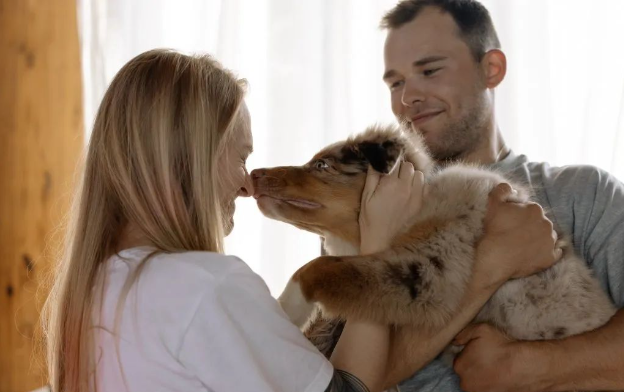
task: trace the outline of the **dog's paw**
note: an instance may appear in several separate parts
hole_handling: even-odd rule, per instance
[[[291,321],[301,329],[306,323],[312,314],[316,304],[307,301],[302,292],[299,283],[294,281],[291,279],[282,293],[278,298],[278,302]]]

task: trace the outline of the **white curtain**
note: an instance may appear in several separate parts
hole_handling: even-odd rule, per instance
[[[90,131],[94,114],[107,85],[120,67],[135,55],[152,48],[167,47],[187,52],[208,52],[251,83],[247,101],[252,117],[255,151],[249,161],[249,168],[305,163],[320,147],[359,131],[371,123],[393,121],[387,89],[381,80],[383,69],[382,49],[384,33],[377,28],[381,15],[395,4],[394,0],[79,0],[79,15],[82,43],[86,132]],[[600,166],[624,180],[624,22],[624,0],[484,0],[484,4],[490,9],[508,59],[508,75],[497,93],[497,111],[499,123],[508,143],[518,152],[527,154],[531,159],[559,165],[584,163]],[[278,295],[293,271],[319,254],[319,240],[313,235],[263,217],[251,199],[239,199],[235,218],[236,226],[226,243],[228,253],[239,256],[264,278],[274,295]]]

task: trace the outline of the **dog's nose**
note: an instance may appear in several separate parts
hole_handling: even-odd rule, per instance
[[[266,175],[266,169],[254,169],[250,174],[252,178],[253,179],[255,180],[261,177],[267,176]]]

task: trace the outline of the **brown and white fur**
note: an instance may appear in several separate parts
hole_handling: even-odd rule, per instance
[[[328,256],[320,257],[299,268],[278,300],[293,322],[302,328],[322,352],[329,356],[341,331],[341,321],[348,319],[366,319],[395,326],[389,367],[390,371],[411,351],[409,331],[418,328],[440,328],[451,318],[464,294],[470,275],[475,253],[475,245],[481,236],[489,192],[499,183],[506,182],[519,191],[517,201],[526,201],[530,197],[524,188],[497,173],[468,165],[457,164],[441,169],[435,168],[420,140],[403,134],[396,126],[374,126],[361,134],[323,149],[304,166],[261,169],[252,172],[259,209],[268,217],[286,222],[324,237]],[[514,339],[527,340],[559,339],[594,329],[606,323],[616,310],[582,259],[575,255],[571,244],[563,243],[563,259],[548,270],[529,277],[509,281],[501,287],[483,308],[474,321],[493,324]],[[361,195],[368,165],[383,173],[388,173],[401,158],[412,162],[417,170],[423,171],[429,188],[420,213],[393,241],[389,249],[372,255],[358,256],[360,241],[358,219]]]

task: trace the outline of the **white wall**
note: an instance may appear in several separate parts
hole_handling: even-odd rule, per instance
[[[377,28],[381,15],[396,3],[390,0],[327,0],[319,1],[269,0],[80,0],[87,131],[105,87],[123,64],[136,54],[155,47],[168,47],[191,52],[209,52],[250,82],[248,103],[252,116],[255,152],[249,160],[249,168],[303,163],[324,145],[361,130],[368,124],[392,120],[386,87],[381,81],[383,33]],[[508,59],[508,76],[497,93],[499,122],[509,144],[532,159],[548,161],[557,165],[584,163],[600,166],[624,179],[624,22],[624,0],[489,0],[484,2],[490,9]],[[319,241],[315,236],[261,216],[251,199],[237,202],[236,228],[226,242],[228,251],[243,258],[264,278],[274,294],[278,294],[293,271],[319,253]]]

